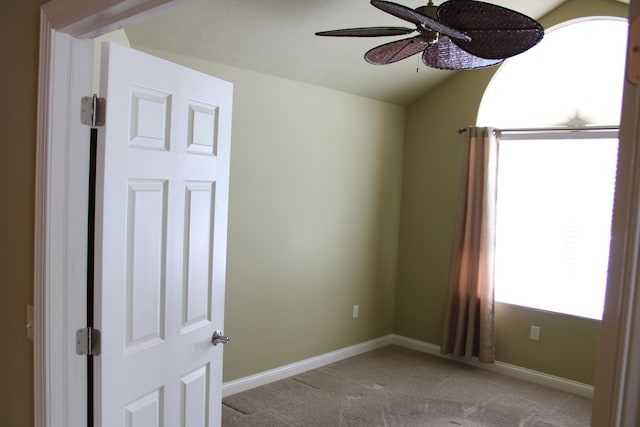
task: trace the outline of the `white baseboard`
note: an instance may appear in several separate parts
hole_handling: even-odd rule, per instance
[[[571,393],[587,398],[593,398],[593,386],[545,373],[498,361],[493,364],[480,363],[476,359],[468,360],[462,357],[446,356],[440,354],[440,346],[406,337],[393,334],[393,344],[409,348],[429,354],[447,358],[504,375]]]
[[[437,356],[442,357],[536,384],[546,386],[588,398],[593,398],[593,386],[575,381],[498,361],[493,364],[481,363],[474,359],[470,360],[460,357],[446,356],[440,355],[440,346],[395,334],[390,334],[385,336],[290,364],[224,383],[222,387],[222,396],[225,397],[314,369],[351,357],[389,345],[393,344]]]
[[[351,357],[389,345],[393,344],[393,336],[392,334],[347,347],[321,355],[313,357],[297,362],[224,383],[222,386],[222,396],[226,397],[247,390],[305,372],[314,369]]]

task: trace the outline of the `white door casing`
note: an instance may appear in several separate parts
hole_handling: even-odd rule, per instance
[[[215,329],[223,330],[223,323],[232,90],[232,85],[219,79],[119,45],[104,43],[100,95],[107,99],[106,124],[99,132],[96,195],[96,282],[95,325],[102,333],[102,354],[96,358],[95,407],[97,426],[214,426],[220,424],[223,345],[212,346],[211,338]]]

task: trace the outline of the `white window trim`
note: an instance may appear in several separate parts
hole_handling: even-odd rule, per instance
[[[530,140],[553,139],[598,139],[596,138],[610,139],[619,138],[619,126],[615,125],[609,126],[592,126],[572,128],[568,127],[532,128],[499,129],[501,140]]]

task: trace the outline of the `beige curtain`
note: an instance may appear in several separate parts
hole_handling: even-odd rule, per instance
[[[495,217],[498,139],[496,130],[490,128],[469,128],[461,181],[454,244],[452,254],[450,284],[441,350],[442,354],[451,354],[468,358],[477,357],[482,362],[491,363],[495,362],[494,315],[494,289]]]

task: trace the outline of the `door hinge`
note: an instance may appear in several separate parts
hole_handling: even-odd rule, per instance
[[[81,98],[81,123],[94,128],[104,126],[105,122],[105,118],[106,102],[105,98],[100,98],[95,94],[89,98],[89,96]]]
[[[628,46],[627,63],[627,79],[632,85],[637,85],[640,79],[640,16],[637,16],[630,25]]]
[[[76,353],[79,355],[85,355],[96,356],[100,355],[101,345],[101,335],[98,329],[88,327],[77,330],[76,335]]]

